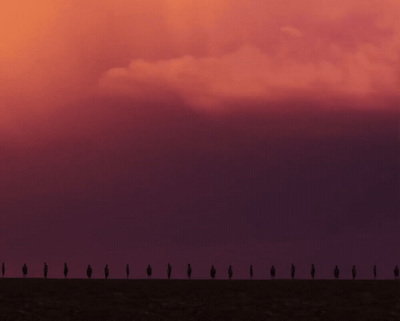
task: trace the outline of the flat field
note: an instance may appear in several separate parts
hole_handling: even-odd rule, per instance
[[[387,280],[266,280],[133,280],[29,279],[0,279],[0,320],[117,320],[337,320],[400,320],[400,282]]]

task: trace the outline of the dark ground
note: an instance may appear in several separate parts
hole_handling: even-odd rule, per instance
[[[400,282],[387,280],[372,281],[360,280],[277,280],[273,281],[245,280],[228,281],[188,280],[110,280],[10,279],[0,279],[0,320],[140,320],[364,320],[400,320]]]

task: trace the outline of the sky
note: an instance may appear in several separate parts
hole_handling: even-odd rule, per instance
[[[41,276],[44,261],[49,264],[49,277],[61,277],[64,261],[69,263],[71,277],[84,277],[87,264],[92,264],[94,277],[102,277],[104,265],[110,264],[110,278],[124,278],[125,264],[130,263],[132,278],[143,278],[148,264],[153,266],[154,278],[165,278],[167,262],[173,265],[173,278],[184,278],[187,262],[192,264],[194,278],[207,278],[211,263],[217,267],[217,278],[226,278],[228,265],[233,264],[234,277],[247,279],[249,266],[253,264],[256,278],[268,278],[269,267],[274,263],[279,278],[289,278],[291,262],[296,264],[298,278],[308,278],[311,262],[317,267],[317,277],[331,278],[335,264],[342,268],[344,278],[350,277],[352,264],[356,264],[360,278],[371,278],[373,264],[378,265],[378,277],[391,278],[394,264],[400,264],[400,179],[399,162],[400,42],[400,2],[396,0],[307,0],[198,1],[192,0],[89,0],[85,1],[37,0],[0,3],[0,261],[6,262],[6,277],[20,277],[23,263],[28,263],[29,276]]]

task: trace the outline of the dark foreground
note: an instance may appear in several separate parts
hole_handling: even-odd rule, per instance
[[[307,280],[246,281],[166,280],[84,280],[0,279],[0,320],[157,320],[396,320],[400,320],[400,283],[395,281]]]

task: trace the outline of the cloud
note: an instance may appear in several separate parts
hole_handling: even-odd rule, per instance
[[[65,2],[61,1],[37,0],[34,6],[23,0],[24,5],[2,4],[0,14],[0,37],[4,40],[0,45],[0,107],[21,106],[27,110],[48,110],[71,101],[99,94],[97,86],[100,82],[100,92],[115,95],[126,94],[140,98],[151,96],[162,91],[181,97],[191,105],[212,108],[228,99],[284,99],[288,98],[345,95],[358,96],[379,95],[398,95],[399,73],[400,22],[397,17],[400,7],[400,3],[394,0],[378,1],[309,0],[306,4],[291,0],[281,1],[178,1],[169,0],[129,1],[94,0]]]
[[[304,6],[289,0],[283,3],[254,1],[250,3],[236,2],[224,7],[224,13],[214,17],[213,23],[200,26],[203,33],[190,33],[190,29],[199,31],[199,24],[193,24],[185,20],[185,34],[193,37],[185,37],[180,33],[174,34],[179,43],[186,44],[172,57],[147,58],[143,57],[131,59],[129,65],[112,67],[101,76],[99,82],[100,92],[115,95],[126,95],[142,99],[161,100],[178,96],[191,106],[212,109],[232,101],[245,99],[271,101],[303,99],[325,101],[340,98],[350,102],[370,105],[379,104],[383,97],[399,97],[400,73],[399,37],[400,27],[392,14],[393,10],[399,9],[399,3],[387,1],[380,6],[353,1],[349,3],[340,0],[333,9],[329,1],[311,2]],[[206,48],[196,47],[196,42]],[[212,26],[212,30],[205,25]]]
[[[281,28],[281,30],[282,32],[291,36],[298,37],[302,37],[303,35],[302,31],[298,29],[291,26],[285,26]]]
[[[373,45],[365,44],[353,52],[347,52],[333,45],[326,49],[331,59],[306,62],[302,61],[288,50],[277,56],[270,55],[253,46],[244,46],[231,53],[216,57],[197,58],[188,54],[179,58],[151,61],[140,59],[133,60],[127,68],[112,68],[103,75],[99,83],[101,90],[109,93],[120,94],[148,99],[161,99],[167,94],[174,94],[179,96],[189,104],[196,107],[214,107],[231,100],[246,99],[280,100],[289,97],[293,98],[330,99],[338,96],[363,97],[385,94],[396,95],[399,82],[398,68],[384,60]],[[292,36],[299,37],[300,33],[296,29],[284,28]]]

